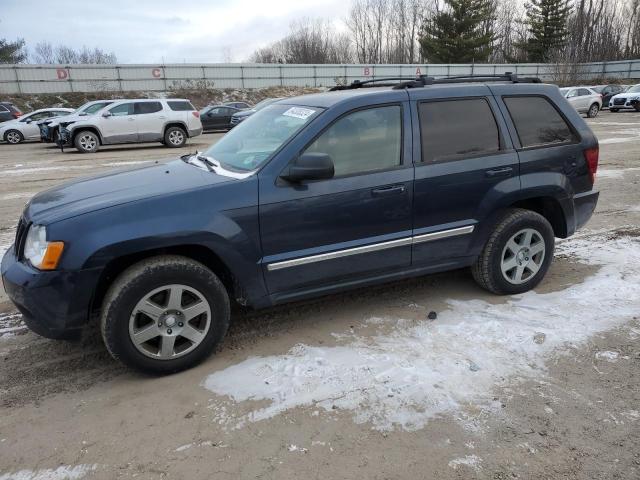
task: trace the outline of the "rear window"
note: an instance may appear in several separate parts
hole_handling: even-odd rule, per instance
[[[522,147],[533,147],[576,142],[577,138],[567,123],[547,98],[538,96],[528,96],[524,97],[503,97],[518,134]]]
[[[487,100],[483,98],[446,101],[423,102],[419,106],[419,111],[422,147],[422,162],[435,162],[495,153],[500,150],[500,139],[497,124]]]
[[[192,111],[196,110],[193,106],[189,101],[169,101],[167,102],[171,110],[176,111]]]
[[[160,102],[137,102],[135,105],[135,114],[147,114],[154,113],[158,112],[162,110],[162,106]]]

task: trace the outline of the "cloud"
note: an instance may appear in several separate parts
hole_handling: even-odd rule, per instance
[[[3,35],[10,39],[22,36],[31,48],[41,41],[80,47],[84,45],[114,52],[121,63],[175,63],[222,62],[230,53],[234,61],[245,61],[254,50],[283,37],[287,32],[292,21],[304,17],[318,17],[340,19],[346,15],[348,2],[337,0],[272,0],[268,2],[256,0],[220,0],[206,3],[195,0],[180,0],[180,14],[175,14],[175,1],[165,0],[144,1],[114,0],[107,2],[83,2],[80,9],[78,0],[57,0],[54,8],[47,9],[46,15],[32,15],[43,6],[38,0],[2,0],[3,6],[1,16]]]

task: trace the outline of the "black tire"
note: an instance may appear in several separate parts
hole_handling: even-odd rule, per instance
[[[599,105],[597,103],[593,103],[589,108],[589,110],[587,112],[587,117],[590,118],[594,118],[597,116],[600,109]]]
[[[637,111],[635,112],[640,112],[640,103],[636,103],[634,106],[634,109]]]
[[[182,128],[177,126],[173,126],[166,129],[164,137],[164,143],[166,147],[173,148],[178,148],[183,147],[186,143],[188,137],[186,131]]]
[[[610,108],[610,112],[615,113],[616,113],[620,110],[617,108]]]
[[[99,137],[92,131],[88,130],[84,130],[77,133],[74,138],[74,145],[77,150],[81,153],[93,153],[97,152],[99,147],[100,143]]]
[[[23,142],[24,138],[23,134],[19,131],[14,129],[11,129],[4,133],[4,141],[10,144],[18,144]]]
[[[152,374],[167,374],[180,371],[194,366],[210,355],[217,347],[227,331],[230,319],[230,301],[224,285],[212,271],[200,263],[185,257],[168,255],[155,257],[139,262],[123,272],[110,287],[104,299],[101,315],[101,331],[104,342],[111,355],[133,369]],[[208,331],[204,332],[204,337],[191,351],[176,358],[153,358],[141,352],[131,339],[130,328],[135,308],[149,293],[157,289],[177,284],[196,290],[206,301],[210,311]],[[151,320],[151,324],[155,328],[155,320]],[[160,344],[165,339],[158,337]],[[170,325],[166,321],[163,329]],[[159,355],[161,347],[157,347]]]
[[[553,230],[549,222],[541,215],[533,211],[521,209],[508,209],[497,222],[479,257],[471,268],[474,279],[483,288],[493,293],[502,295],[523,293],[537,286],[544,277],[553,258],[554,244],[555,240]],[[502,272],[501,266],[507,243],[515,235],[524,229],[534,229],[544,241],[545,252],[538,271],[523,282],[518,284],[511,283]]]

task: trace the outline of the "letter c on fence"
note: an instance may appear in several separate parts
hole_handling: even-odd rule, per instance
[[[66,69],[58,68],[57,70],[56,68],[57,78],[57,79],[62,80],[64,80],[68,78],[68,72]]]
[[[161,78],[162,72],[163,71],[159,68],[153,68],[151,72],[153,77],[156,78]]]

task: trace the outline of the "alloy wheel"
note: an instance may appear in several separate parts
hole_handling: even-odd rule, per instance
[[[89,151],[94,149],[97,145],[97,141],[94,136],[90,135],[87,134],[82,136],[79,141],[81,147],[85,150]]]
[[[171,360],[185,355],[192,351],[200,345],[206,336],[211,325],[211,307],[203,294],[194,288],[179,284],[173,284],[157,288],[148,293],[137,303],[132,312],[129,323],[129,338],[137,350],[146,356],[162,360]]]
[[[21,137],[19,133],[14,131],[10,131],[12,132],[7,133],[6,138],[7,142],[12,144],[16,144],[21,142]]]
[[[519,231],[511,237],[505,246],[502,252],[500,267],[503,275],[506,280],[513,284],[521,284],[526,282],[533,278],[540,269],[543,263],[545,257],[546,247],[544,239],[536,229],[528,228]]]
[[[173,144],[174,145],[180,145],[183,143],[184,139],[184,135],[181,131],[177,130],[173,130],[175,131],[170,132],[168,138],[169,138],[169,142]]]

